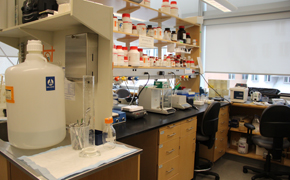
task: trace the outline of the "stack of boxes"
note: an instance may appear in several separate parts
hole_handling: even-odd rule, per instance
[[[209,85],[217,91],[222,97],[230,95],[229,94],[229,85],[230,81],[228,80],[221,80],[209,79],[208,81]],[[209,87],[208,86],[209,90],[209,97],[219,97],[219,96],[214,90]]]

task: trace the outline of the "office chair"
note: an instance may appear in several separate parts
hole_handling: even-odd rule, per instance
[[[212,168],[213,163],[212,162],[206,159],[199,157],[199,148],[200,144],[202,144],[206,145],[209,149],[213,147],[215,140],[215,135],[218,129],[218,119],[220,108],[220,103],[216,102],[212,102],[207,108],[202,118],[202,121],[198,122],[199,126],[198,125],[196,139],[197,140],[196,145],[195,164],[195,168],[194,172],[196,178],[196,174],[198,173],[206,175],[211,175],[215,177],[215,180],[219,180],[220,178],[218,174],[213,172],[208,171]],[[200,164],[201,159],[205,160],[208,162],[204,165]]]
[[[248,128],[247,137],[247,142],[249,145],[254,143],[255,144],[268,150],[268,152],[263,170],[256,168],[248,166],[243,166],[243,172],[246,173],[250,170],[259,174],[252,177],[252,180],[263,177],[267,178],[271,178],[275,180],[282,180],[276,176],[289,175],[288,179],[290,180],[290,172],[285,172],[271,171],[271,155],[273,160],[281,160],[282,154],[283,149],[290,147],[289,136],[290,138],[290,108],[286,106],[280,105],[272,105],[264,110],[261,117],[260,124],[260,130],[261,136],[252,136],[252,131],[256,128],[251,124],[247,123],[244,125]],[[288,140],[283,138],[288,137]]]

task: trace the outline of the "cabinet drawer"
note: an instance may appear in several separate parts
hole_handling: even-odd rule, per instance
[[[158,180],[165,180],[170,178],[179,173],[179,157],[177,157],[173,159],[172,160],[160,165],[159,164],[158,175]]]
[[[196,132],[197,125],[196,124],[196,119],[195,119],[189,118],[191,119],[188,119],[182,122],[185,122],[181,124],[180,127],[181,137],[186,136],[188,135]]]
[[[219,115],[219,119],[228,118],[229,115],[228,106],[224,106],[226,107],[221,107],[220,110]]]
[[[167,141],[175,139],[180,137],[180,125],[173,124],[165,127],[160,128],[159,131],[159,144],[161,144]]]
[[[214,161],[218,160],[219,158],[225,154],[226,147],[227,145],[227,141],[221,141],[223,142],[215,143],[214,156]]]
[[[171,140],[159,145],[158,159],[158,163],[159,165],[165,163],[165,162],[170,160],[178,156],[179,154],[179,138],[173,140]]]
[[[226,128],[224,129],[218,129],[218,131],[216,133],[216,138],[227,137],[228,129]]]
[[[219,129],[224,129],[228,127],[228,123],[229,119],[219,119],[218,128]]]
[[[215,144],[215,146],[221,147],[219,146],[224,146],[225,149],[227,144],[228,143],[224,143],[227,142],[227,136],[225,137],[216,137]]]
[[[180,177],[178,172],[177,174],[167,180],[180,180]]]

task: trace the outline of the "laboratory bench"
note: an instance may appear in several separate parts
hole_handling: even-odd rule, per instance
[[[19,149],[12,146],[7,142],[0,139],[0,180],[32,180],[34,179],[45,180],[48,179],[37,170],[35,170],[28,165],[23,161],[18,159],[19,157],[24,156],[30,156],[38,154],[46,151],[56,147],[65,146],[70,144],[70,137],[68,132],[65,139],[60,143],[52,147],[34,150],[29,150]],[[123,143],[116,142],[121,145],[125,145],[126,147],[133,148],[135,151],[129,154],[113,160],[108,163],[99,166],[95,168],[78,173],[68,177],[65,179],[77,180],[75,179],[87,180],[91,179],[98,180],[110,180],[114,179],[129,180],[138,180],[140,171],[140,154],[142,153],[142,149],[137,148],[127,145]]]

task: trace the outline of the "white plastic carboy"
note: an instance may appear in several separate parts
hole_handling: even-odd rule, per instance
[[[37,149],[52,146],[59,143],[64,139],[66,134],[65,127],[65,110],[64,87],[64,71],[59,67],[47,62],[46,58],[42,55],[42,51],[43,47],[41,41],[37,40],[28,41],[27,49],[28,53],[25,62],[9,68],[5,71],[6,85],[6,92],[7,112],[8,118],[7,122],[8,126],[8,137],[10,144],[18,148],[25,149]]]

